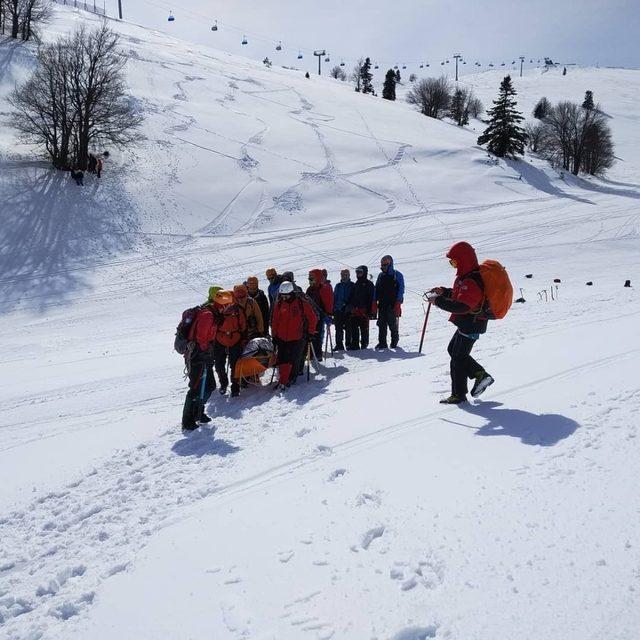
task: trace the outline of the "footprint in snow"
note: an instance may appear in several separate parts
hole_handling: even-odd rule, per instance
[[[328,479],[329,482],[332,482],[339,478],[343,476],[347,473],[346,469],[341,468],[333,471],[330,475]]]
[[[293,550],[287,550],[289,551],[285,551],[279,552],[279,561],[282,563],[287,563],[293,558],[295,554]]]
[[[386,529],[382,524],[381,526],[375,527],[367,531],[364,535],[361,543],[361,547],[367,551],[374,540],[381,537]]]

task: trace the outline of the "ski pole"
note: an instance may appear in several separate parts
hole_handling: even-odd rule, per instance
[[[333,339],[331,329],[332,324],[328,326],[328,331],[329,345],[331,350],[331,354],[334,359],[335,357],[334,352]]]
[[[200,391],[199,414],[199,419],[201,419],[204,412],[204,408],[205,400],[204,401],[206,383],[207,375],[207,369],[206,365],[203,365],[203,373],[201,379]]]
[[[324,356],[326,359],[328,356],[329,334],[329,326],[325,325],[327,329],[325,337],[325,341]]]
[[[312,346],[311,342],[307,342],[307,382],[311,381],[310,380],[310,372],[311,356],[311,352]]]
[[[422,350],[424,342],[426,331],[428,321],[431,307],[432,303],[430,302],[429,301],[425,317],[425,319],[423,325],[420,343],[419,346],[419,353],[422,353]]]

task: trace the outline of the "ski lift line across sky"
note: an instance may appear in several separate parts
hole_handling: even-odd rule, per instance
[[[275,51],[280,52],[286,50],[298,52],[297,59],[302,59],[307,56],[312,58],[313,49],[289,43],[285,40],[275,40],[270,37],[254,32],[220,20],[185,7],[181,8],[174,13],[175,3],[170,3],[163,0],[142,0],[147,4],[156,8],[164,8],[168,13],[168,22],[173,22],[179,20],[180,15],[184,14],[200,22],[205,21],[206,24],[211,24],[211,32],[219,32],[225,30],[233,31],[241,36],[240,41],[242,45],[249,45],[253,39],[269,44]],[[378,59],[370,57],[374,68],[390,67],[395,69],[399,67],[406,71],[410,66],[419,69],[429,68],[433,66],[442,66],[449,62],[449,56],[443,56],[439,65],[426,59],[414,60],[403,62]],[[519,66],[519,61],[510,63],[479,62],[476,57],[473,66],[478,67],[493,67]],[[341,66],[346,66],[346,62],[354,65],[358,59],[339,55],[334,53],[332,58],[341,60]],[[467,59],[461,59],[461,64],[467,64]],[[534,62],[529,64],[536,64],[537,57],[533,56]]]

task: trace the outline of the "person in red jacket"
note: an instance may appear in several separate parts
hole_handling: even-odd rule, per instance
[[[283,282],[280,286],[278,297],[273,308],[272,321],[272,333],[273,341],[277,349],[277,365],[279,369],[279,382],[277,388],[287,388],[295,382],[296,370],[297,366],[303,356],[308,334],[315,335],[318,319],[310,302],[294,291],[294,285],[289,282]]]
[[[451,313],[450,320],[457,328],[447,350],[450,356],[451,396],[440,401],[444,404],[458,404],[466,401],[468,389],[467,379],[476,380],[470,394],[474,397],[480,396],[495,380],[470,355],[472,348],[481,335],[485,333],[487,328],[487,319],[482,312],[484,305],[484,285],[480,274],[477,256],[473,247],[466,242],[457,242],[447,253],[451,266],[457,270],[453,288],[435,287],[427,294],[427,299],[438,307]]]
[[[322,356],[325,325],[328,327],[331,325],[334,308],[334,294],[332,286],[327,282],[324,270],[318,269],[314,269],[309,272],[309,286],[306,293],[314,305],[319,315],[314,337],[312,342],[316,357],[318,361],[322,361]]]
[[[205,414],[205,405],[216,385],[213,369],[214,359],[214,345],[216,340],[217,326],[213,310],[212,303],[208,301],[198,310],[189,332],[188,340],[192,346],[186,357],[187,363],[189,386],[183,409],[182,422],[182,430],[191,431],[197,428],[198,422],[207,423],[212,420]],[[204,375],[205,377],[203,390],[202,384]]]

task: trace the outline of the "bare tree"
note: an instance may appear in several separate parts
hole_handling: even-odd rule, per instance
[[[330,72],[330,76],[335,79],[343,81],[346,81],[347,77],[346,73],[341,66],[335,65]]]
[[[444,75],[439,78],[428,78],[418,81],[410,90],[407,95],[407,102],[417,106],[423,115],[435,118],[442,117],[446,112],[449,106],[451,98],[451,87],[448,80]]]
[[[484,111],[484,107],[482,101],[477,97],[473,93],[470,89],[467,101],[467,106],[470,117],[478,119]]]
[[[13,124],[27,141],[44,147],[57,168],[66,169],[72,164],[83,169],[87,166],[90,145],[109,143],[119,146],[125,146],[139,139],[138,129],[142,121],[142,115],[127,97],[123,70],[127,58],[118,51],[119,37],[104,24],[93,32],[81,27],[75,34],[40,48],[34,73],[27,82],[13,92],[9,100],[15,110],[12,116]]]
[[[10,34],[12,38],[17,39],[19,38],[25,41],[38,38],[37,27],[48,20],[51,14],[51,0],[0,0],[0,20],[3,34],[7,25],[10,29]]]
[[[365,63],[364,59],[360,58],[353,68],[352,72],[349,78],[350,81],[354,82],[355,86],[355,91],[360,92],[362,88],[362,70]]]
[[[542,122],[542,152],[551,163],[577,175],[581,171],[596,175],[604,173],[614,162],[614,150],[610,130],[605,117],[598,108],[586,109],[573,102],[563,101],[552,107]]]

